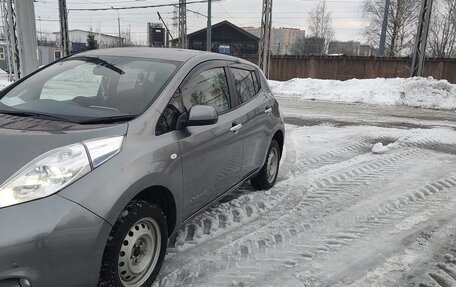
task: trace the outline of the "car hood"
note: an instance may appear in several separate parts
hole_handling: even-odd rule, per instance
[[[127,123],[109,126],[105,125],[87,126],[63,122],[36,120],[38,119],[7,116],[9,117],[0,116],[0,185],[25,165],[42,154],[56,148],[92,139],[114,136],[125,135],[127,131],[128,127]]]

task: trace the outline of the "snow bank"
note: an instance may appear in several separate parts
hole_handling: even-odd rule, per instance
[[[435,80],[432,78],[398,78],[390,79],[379,78],[373,79],[360,80],[356,79],[344,81],[308,79],[295,79],[285,82],[271,81],[269,82],[274,95],[278,98],[298,99],[307,100],[320,100],[350,102],[357,102],[386,105],[404,105],[413,107],[451,110],[456,109],[456,85],[452,84],[445,80]]]

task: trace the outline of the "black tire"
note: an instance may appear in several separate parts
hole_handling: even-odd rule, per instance
[[[165,257],[168,239],[166,218],[161,209],[154,204],[149,203],[145,201],[134,201],[129,203],[117,220],[111,232],[106,246],[104,252],[98,287],[122,287],[127,286],[150,287],[153,283],[158,275]],[[125,263],[121,256],[122,249],[128,248],[133,248],[132,254],[138,253],[137,257],[145,258],[150,255],[141,255],[148,252],[142,250],[139,246],[147,246],[148,244],[137,246],[137,242],[143,243],[141,237],[133,243],[128,243],[128,238],[136,238],[132,236],[134,230],[139,230],[138,233],[151,231],[151,235],[156,230],[160,231],[154,240],[148,242],[150,246],[156,246],[149,264],[146,264],[145,270],[141,276],[143,279],[137,279],[139,285],[135,285],[133,281],[125,283],[121,277],[121,272],[118,268],[130,268],[131,262]],[[161,243],[159,247],[149,243],[157,241]],[[148,224],[149,222],[154,225],[151,228]],[[143,229],[140,231],[141,223]],[[126,265],[128,267],[118,267]],[[146,223],[144,227],[143,221]],[[131,247],[132,244],[136,247]],[[137,259],[140,261],[144,259]],[[124,252],[124,256],[127,257]],[[143,261],[149,261],[148,259]]]
[[[273,139],[268,150],[266,161],[265,163],[257,175],[250,180],[253,187],[258,190],[267,190],[271,188],[275,185],[279,171],[280,160],[281,156],[281,149],[277,141]],[[271,177],[269,173],[270,169],[270,159],[272,151],[276,151],[274,156],[278,157],[276,163],[276,173]]]

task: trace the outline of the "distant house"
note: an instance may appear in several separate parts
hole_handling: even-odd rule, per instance
[[[361,45],[360,47],[360,51],[359,56],[377,56],[378,52],[375,48],[369,45]]]
[[[305,32],[306,31],[294,28],[288,28],[283,27],[279,28],[271,28],[271,37],[272,41],[271,46],[271,51],[272,55],[290,55],[294,52],[296,45],[299,45],[299,43],[303,43],[305,39]],[[260,28],[247,27],[242,28],[255,36],[260,37]]]
[[[369,45],[361,45],[360,42],[354,41],[348,41],[344,42],[340,41],[331,41],[329,44],[329,54],[336,54],[350,56],[375,56],[376,52],[374,48]]]
[[[96,40],[100,48],[118,47],[120,42],[123,44],[126,40],[122,37],[120,38],[116,36],[100,33],[89,31],[78,29],[69,30],[69,40],[72,46],[72,52],[78,52],[82,50],[85,46],[87,42],[87,38],[91,33],[95,36],[95,40]],[[60,32],[54,32],[57,38],[57,42],[60,42]]]
[[[329,44],[328,50],[328,54],[340,54],[348,56],[359,56],[360,50],[360,46],[361,46],[360,42],[350,41],[345,42],[339,41],[331,41]]]
[[[8,71],[9,69],[9,64],[7,56],[7,47],[6,43],[0,43],[0,68],[5,71]]]
[[[250,55],[258,53],[259,39],[258,37],[227,21],[223,21],[212,26],[212,52],[234,55]],[[203,29],[187,35],[188,41],[188,48],[195,50],[206,50],[206,45],[207,29]],[[176,47],[178,43],[178,39],[174,39],[172,42],[172,46]]]
[[[57,47],[49,46],[43,46],[39,45],[37,53],[39,62],[39,66],[47,65],[62,57],[62,52],[61,48]],[[9,61],[7,53],[7,44],[4,42],[0,42],[0,68],[8,73],[9,69]]]

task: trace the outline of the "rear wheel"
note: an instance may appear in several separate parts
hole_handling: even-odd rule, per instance
[[[116,222],[112,230],[104,252],[99,287],[138,287],[151,286],[159,272],[165,256],[167,244],[167,232],[166,219],[161,209],[157,206],[144,201],[132,201],[124,210]]]
[[[256,176],[251,179],[251,183],[256,189],[261,190],[268,190],[274,186],[277,179],[278,174],[281,155],[281,150],[279,145],[277,141],[273,139],[270,145],[266,161],[264,165]]]

